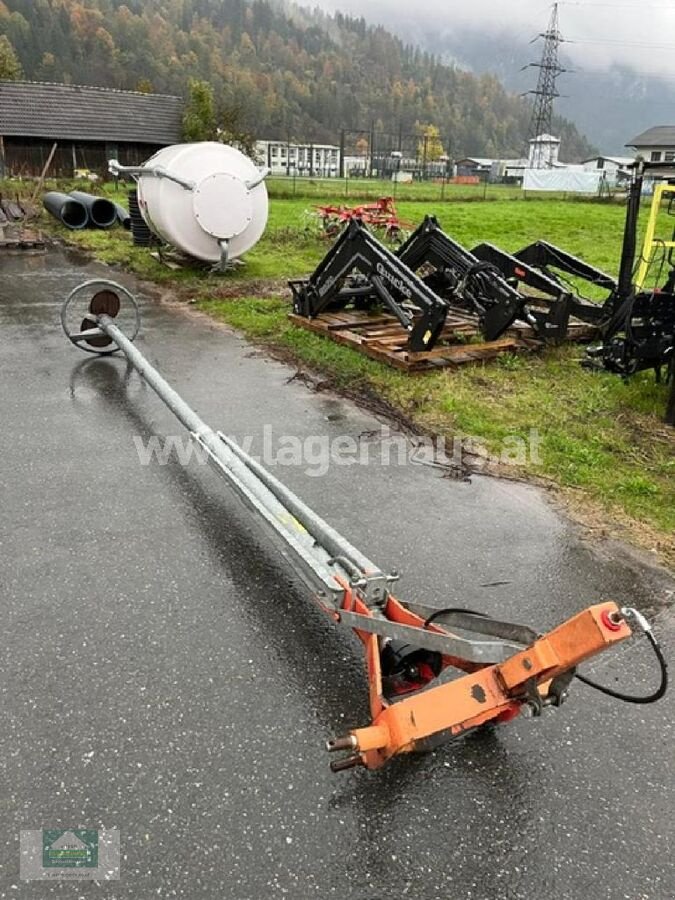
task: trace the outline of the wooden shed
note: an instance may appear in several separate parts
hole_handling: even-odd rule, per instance
[[[121,91],[98,87],[45,83],[0,81],[0,176],[33,176],[39,174],[56,145],[48,175],[71,178],[75,171],[84,169],[102,174],[106,171],[108,159],[115,157],[125,164],[139,164],[161,147],[181,142],[183,99],[173,96]]]

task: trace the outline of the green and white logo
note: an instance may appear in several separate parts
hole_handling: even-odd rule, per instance
[[[99,828],[46,828],[20,831],[20,878],[25,881],[48,880],[107,881],[120,879],[120,834],[118,829]]]
[[[42,829],[42,868],[97,868],[99,863],[98,859],[99,837],[97,830],[71,828],[73,829]]]

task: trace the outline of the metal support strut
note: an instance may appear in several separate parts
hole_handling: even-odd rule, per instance
[[[153,367],[116,322],[120,311],[133,312],[134,337],[139,323],[138,305],[130,293],[117,284],[97,281],[79,286],[65,302],[61,319],[70,342],[95,354],[120,351],[206,452],[215,469],[280,542],[317,601],[335,622],[352,629],[365,646],[372,724],[328,743],[329,751],[348,750],[348,756],[331,764],[334,772],[360,764],[375,769],[397,754],[424,749],[440,740],[452,738],[489,721],[504,722],[524,710],[539,714],[545,706],[558,706],[566,697],[568,684],[578,664],[631,635],[624,611],[611,602],[591,606],[545,636],[519,626],[460,610],[441,610],[422,604],[403,604],[390,593],[398,574],[384,572],[312,510],[305,503],[227,436],[210,428]]]

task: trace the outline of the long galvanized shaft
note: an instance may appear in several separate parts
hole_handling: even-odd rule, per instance
[[[259,514],[295,553],[303,565],[305,577],[315,589],[327,592],[337,603],[344,593],[335,576],[346,580],[358,579],[363,585],[363,592],[379,605],[386,599],[387,578],[372,562],[229,438],[213,431],[188,405],[117,326],[109,315],[96,316],[97,327],[112,339],[135,369],[205,450],[210,460],[219,471],[234,486],[241,498]]]

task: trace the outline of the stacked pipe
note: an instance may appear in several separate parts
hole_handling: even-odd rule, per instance
[[[79,230],[89,227],[108,229],[118,222],[127,227],[126,222],[129,218],[128,213],[120,206],[105,198],[99,197],[80,191],[73,191],[68,194],[54,191],[46,194],[43,199],[44,208],[65,226],[72,230]]]
[[[46,194],[43,199],[44,208],[64,225],[72,230],[80,230],[86,227],[89,221],[89,217],[86,209],[81,202],[64,193],[53,191]]]

